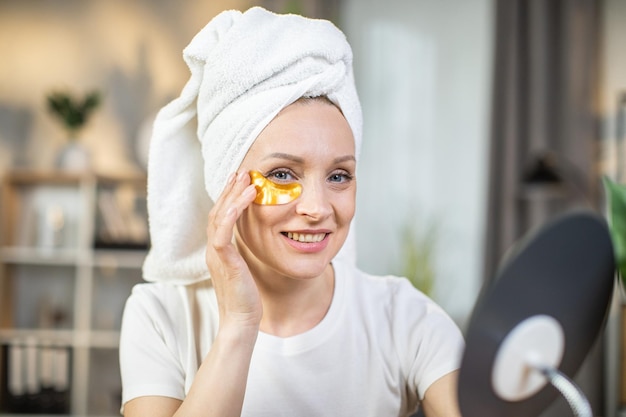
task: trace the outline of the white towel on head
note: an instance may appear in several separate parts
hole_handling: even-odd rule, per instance
[[[207,214],[222,191],[229,175],[237,169],[257,136],[279,111],[303,96],[326,96],[341,109],[354,134],[357,155],[359,154],[362,134],[362,117],[352,70],[352,53],[343,33],[328,21],[306,18],[296,15],[278,15],[256,6],[245,12],[227,11],[218,15],[194,37],[182,54],[192,73],[180,96],[162,109],[155,120],[148,162],[148,208],[152,246],[144,264],[143,273],[146,280],[186,284],[210,277],[205,259]],[[340,254],[354,261],[356,256],[354,237],[351,233]]]

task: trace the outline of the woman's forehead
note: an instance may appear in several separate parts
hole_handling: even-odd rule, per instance
[[[310,153],[317,154],[354,154],[355,150],[353,134],[351,128],[341,112],[332,103],[318,100],[303,104],[297,102],[283,109],[265,128],[257,138],[250,150],[249,154],[263,158],[273,154],[305,155]]]

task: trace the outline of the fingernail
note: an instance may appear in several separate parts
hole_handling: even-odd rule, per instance
[[[233,182],[235,178],[237,173],[235,172],[234,172],[230,174],[228,178],[227,183],[229,184]]]

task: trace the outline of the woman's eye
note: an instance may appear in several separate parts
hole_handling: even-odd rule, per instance
[[[293,181],[294,179],[293,175],[289,172],[284,170],[277,170],[269,173],[266,177],[267,178],[272,181],[277,182],[286,182]]]
[[[346,173],[334,173],[330,175],[329,180],[330,182],[337,183],[345,183],[350,181],[354,178],[352,176]]]

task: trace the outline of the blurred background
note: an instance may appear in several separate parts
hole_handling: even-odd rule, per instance
[[[626,103],[626,1],[620,0],[285,0],[168,1],[164,0],[0,0],[0,175],[4,181],[2,198],[3,216],[0,295],[0,341],[4,346],[0,412],[19,413],[19,405],[8,404],[23,394],[9,375],[11,345],[25,356],[33,345],[42,348],[42,331],[60,329],[67,333],[45,333],[53,345],[69,347],[68,406],[59,412],[80,415],[116,415],[119,386],[115,352],[119,313],[133,283],[141,281],[140,267],[145,248],[145,210],[140,204],[152,120],[159,108],[178,95],[189,75],[181,52],[195,34],[219,11],[260,5],[277,12],[293,12],[330,19],[345,32],[353,48],[356,80],[364,112],[364,144],[360,162],[356,229],[359,266],[372,273],[405,275],[444,307],[463,328],[482,286],[492,279],[503,256],[518,239],[560,213],[579,206],[604,212],[604,198],[600,180],[603,174],[623,182],[624,107]],[[617,416],[626,399],[621,387],[621,303],[617,302],[605,334],[578,377],[597,415]],[[84,123],[73,129],[49,109],[52,92],[81,98],[97,91],[97,102]],[[69,305],[65,321],[40,318],[50,303]],[[60,218],[70,236],[63,239],[53,233]],[[556,403],[545,415],[570,415]],[[41,256],[41,247],[52,248],[55,260]],[[33,229],[43,215],[45,224]]]

